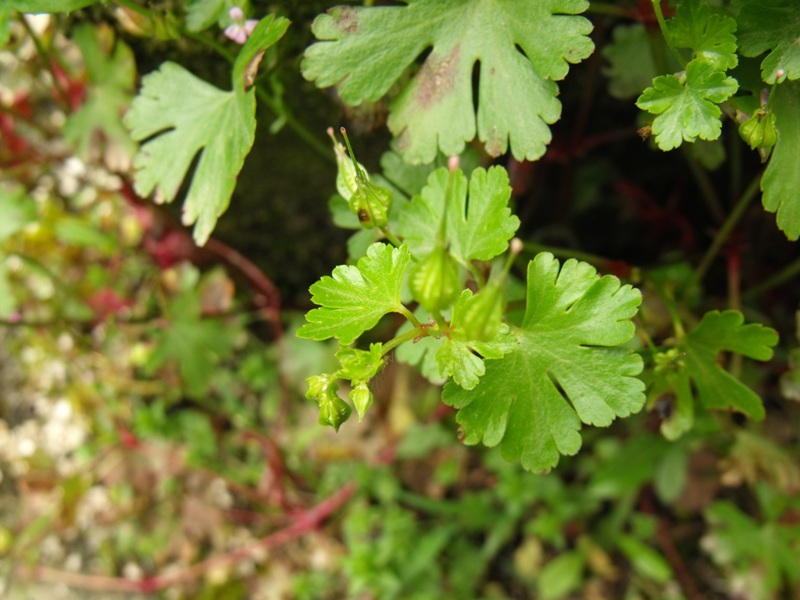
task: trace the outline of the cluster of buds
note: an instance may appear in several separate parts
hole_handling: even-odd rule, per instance
[[[224,31],[225,36],[239,44],[244,44],[255,28],[259,20],[251,19],[246,20],[243,10],[237,6],[233,6],[229,12],[229,18],[233,21]]]

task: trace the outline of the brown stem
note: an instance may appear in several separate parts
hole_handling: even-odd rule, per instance
[[[703,595],[699,592],[693,579],[674,543],[670,531],[669,525],[654,507],[651,491],[645,490],[640,497],[640,505],[643,511],[653,516],[657,521],[657,529],[656,533],[659,546],[672,567],[679,582],[688,600],[703,600]]]

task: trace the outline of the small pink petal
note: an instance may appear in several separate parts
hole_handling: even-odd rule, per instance
[[[259,20],[249,19],[251,20],[247,20],[244,24],[244,29],[247,35],[247,36],[251,35],[253,31],[259,22]]]
[[[247,34],[242,26],[237,24],[228,26],[224,31],[224,35],[230,39],[240,44],[244,44],[247,38]]]
[[[229,15],[232,20],[236,21],[240,21],[244,18],[244,14],[241,8],[237,6],[233,6],[229,11]]]

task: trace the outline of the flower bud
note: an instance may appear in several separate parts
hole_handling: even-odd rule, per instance
[[[412,267],[408,281],[410,290],[413,296],[426,311],[433,313],[444,310],[455,301],[461,290],[461,285],[457,265],[445,248],[438,245],[435,250],[425,258]]]
[[[313,376],[306,379],[309,389],[306,393],[306,398],[316,400],[320,406],[318,421],[321,425],[329,425],[337,431],[342,423],[348,419],[352,411],[349,405],[337,395],[338,385],[334,376],[326,374],[319,376]]]
[[[362,420],[364,415],[373,402],[373,395],[366,383],[362,382],[357,385],[350,393],[349,398],[355,407],[359,416],[359,423]]]
[[[742,138],[749,144],[752,149],[761,148],[771,148],[777,141],[777,131],[775,125],[775,116],[773,112],[761,110],[739,126],[739,131]]]
[[[340,425],[346,421],[350,417],[352,410],[350,406],[343,400],[334,394],[328,401],[320,405],[318,421],[320,425],[327,425],[332,427],[338,432]]]

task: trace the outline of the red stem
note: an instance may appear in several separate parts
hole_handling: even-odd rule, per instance
[[[639,502],[642,510],[656,518],[657,522],[657,529],[656,534],[659,546],[672,567],[679,582],[688,600],[702,600],[703,596],[698,590],[692,577],[674,543],[669,526],[666,521],[656,510],[649,490],[645,490],[640,496]]]
[[[245,559],[257,557],[265,550],[275,548],[318,528],[322,522],[348,501],[356,489],[356,484],[351,481],[334,494],[313,508],[298,514],[292,524],[249,545],[223,554],[212,557],[174,573],[146,578],[138,581],[123,578],[75,573],[44,567],[17,567],[17,573],[22,579],[54,582],[90,590],[103,591],[130,592],[144,594],[154,593],[175,585],[195,580],[213,569],[231,565]]]

